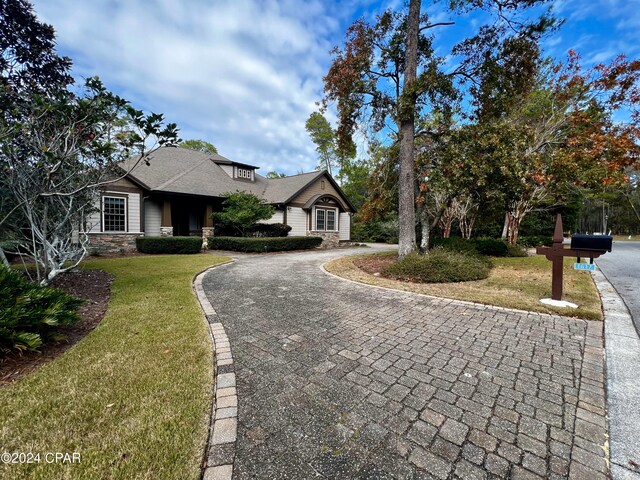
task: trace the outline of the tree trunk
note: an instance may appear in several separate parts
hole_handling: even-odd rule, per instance
[[[506,241],[509,230],[509,212],[507,212],[506,214],[505,212],[505,217],[504,221],[502,234],[501,237],[504,241],[505,239]]]
[[[517,213],[509,212],[508,215],[509,222],[508,223],[508,243],[514,246],[517,242],[519,232],[519,228],[523,219],[524,219],[525,214]]]
[[[629,197],[627,195],[627,200],[630,206],[639,222],[640,222],[640,215]]]
[[[414,159],[415,155],[414,140],[416,96],[413,86],[417,76],[418,41],[420,17],[421,0],[411,0],[407,22],[407,29],[403,92],[398,104],[399,116],[400,167],[399,186],[399,255],[401,259],[416,248],[415,221],[415,199],[414,186],[415,178]]]
[[[463,222],[461,222],[461,226],[462,236],[467,239],[471,239],[472,231],[477,215],[475,214],[470,216],[465,217],[465,218]]]
[[[443,238],[450,238],[451,231],[453,220],[453,216],[448,208],[447,211],[443,213],[443,215],[440,223],[441,223],[442,232]]]
[[[420,225],[421,233],[420,250],[424,253],[428,252],[429,247],[430,235],[430,224],[426,207],[424,203],[418,207],[418,216]]]

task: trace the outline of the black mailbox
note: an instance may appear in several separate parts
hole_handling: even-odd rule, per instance
[[[613,237],[606,235],[589,235],[579,234],[571,237],[571,249],[574,250],[600,251],[604,252],[606,251],[611,252],[612,250]]]

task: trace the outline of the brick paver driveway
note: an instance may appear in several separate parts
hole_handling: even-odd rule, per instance
[[[608,476],[604,450],[606,427],[603,382],[601,323],[486,307],[350,283],[324,273],[319,266],[334,257],[360,252],[334,251],[239,257],[236,262],[210,271],[202,284],[228,334],[235,362],[239,404],[234,478],[289,479],[322,478],[342,479],[369,478],[563,478],[596,479]]]

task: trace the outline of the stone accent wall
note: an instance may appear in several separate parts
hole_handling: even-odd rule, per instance
[[[135,239],[144,235],[136,234],[117,234],[95,233],[89,233],[89,252],[110,253],[115,254],[132,252],[136,251],[136,246]]]
[[[320,248],[334,248],[338,246],[340,241],[339,238],[339,232],[328,232],[308,231],[307,234],[309,236],[321,237],[323,240],[322,245],[321,243]]]
[[[173,236],[173,227],[169,227],[161,226],[160,229],[160,236],[163,237]]]

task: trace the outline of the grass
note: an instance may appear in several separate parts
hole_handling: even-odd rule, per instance
[[[564,299],[579,305],[578,309],[564,309],[551,307],[540,303],[538,299],[551,297],[551,263],[542,256],[536,256],[517,258],[492,258],[494,266],[487,278],[483,280],[457,283],[437,284],[422,284],[405,282],[368,274],[356,266],[354,262],[361,258],[371,258],[371,254],[339,258],[325,265],[327,271],[348,279],[368,284],[441,297],[456,299],[509,308],[570,316],[588,319],[603,319],[599,295],[589,273],[574,271],[572,267],[574,259],[565,258],[564,270]],[[396,253],[380,253],[373,256],[394,256]]]
[[[86,268],[103,269],[115,275],[108,311],[100,325],[89,335],[58,358],[17,383],[0,389],[0,443],[3,452],[30,452],[42,454],[43,462],[27,465],[0,465],[0,477],[16,479],[46,479],[59,478],[88,479],[199,479],[201,457],[206,439],[211,390],[211,346],[202,314],[192,291],[192,282],[194,275],[212,265],[223,263],[229,258],[207,254],[185,256],[150,256],[86,261]],[[48,464],[43,461],[45,452],[80,452],[81,464]]]

